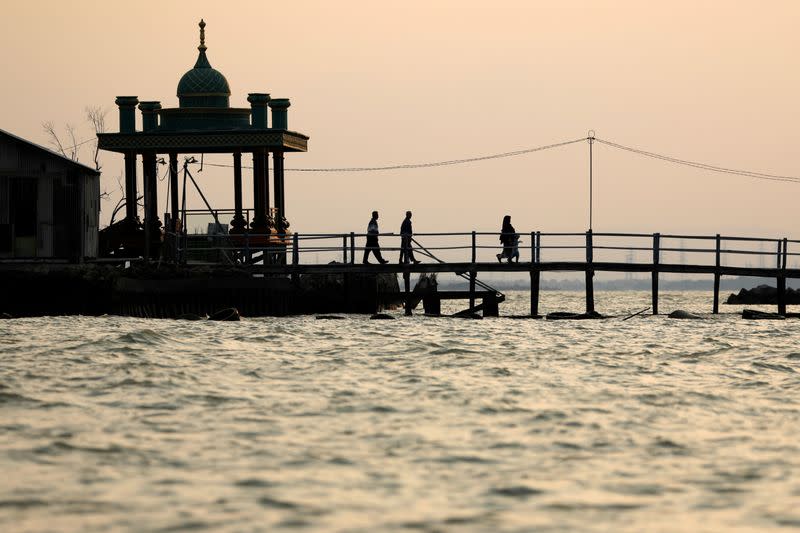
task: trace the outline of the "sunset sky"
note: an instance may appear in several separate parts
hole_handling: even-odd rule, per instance
[[[584,137],[591,128],[601,138],[663,154],[733,168],[800,177],[799,137],[800,51],[800,5],[795,1],[750,2],[532,1],[417,1],[192,2],[31,1],[10,3],[4,10],[0,128],[44,145],[49,144],[41,123],[75,124],[80,141],[93,136],[82,109],[95,104],[108,108],[109,131],[118,131],[115,95],[134,95],[175,107],[177,81],[196,61],[199,18],[205,18],[209,61],[230,81],[232,106],[245,107],[248,91],[290,98],[289,128],[311,136],[308,153],[287,155],[287,167],[374,166],[455,159],[516,150]],[[287,214],[296,231],[363,231],[373,209],[380,210],[383,231],[397,231],[406,209],[413,210],[416,231],[498,230],[503,214],[511,214],[518,231],[584,231],[588,225],[588,145],[581,143],[545,152],[450,167],[365,173],[287,173]],[[594,155],[594,230],[599,231],[720,233],[800,238],[797,210],[800,184],[752,179],[680,167],[595,144]],[[216,208],[232,207],[232,176],[228,169],[206,167],[197,177]],[[119,198],[116,182],[123,165],[119,154],[103,153],[103,188]],[[230,163],[230,156],[207,156],[206,162]],[[114,201],[103,204],[102,221],[107,222]],[[91,165],[91,150],[85,149],[80,160]],[[192,195],[189,206],[201,207],[200,199]],[[163,181],[158,212],[164,211]],[[249,182],[244,203],[252,204]]]

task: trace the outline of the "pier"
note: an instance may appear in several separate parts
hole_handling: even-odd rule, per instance
[[[414,252],[425,260],[418,264],[391,262],[384,264],[362,264],[364,234],[350,233],[324,234],[316,233],[288,235],[281,245],[261,248],[249,244],[250,236],[244,234],[245,243],[232,246],[228,236],[185,235],[184,248],[196,254],[202,249],[265,276],[284,276],[292,278],[312,274],[394,274],[403,276],[405,302],[420,298],[412,293],[411,276],[415,274],[457,274],[470,282],[468,291],[440,291],[438,299],[469,299],[469,311],[483,310],[485,316],[497,316],[497,305],[503,301],[504,295],[478,279],[480,273],[528,273],[530,278],[530,315],[538,316],[542,273],[563,272],[583,272],[585,281],[585,309],[587,313],[595,312],[594,275],[598,272],[637,273],[649,275],[651,283],[651,313],[659,315],[659,280],[663,274],[681,274],[711,276],[713,280],[712,313],[719,313],[720,279],[724,276],[771,278],[776,281],[778,296],[777,313],[786,315],[786,280],[800,278],[800,268],[789,266],[790,258],[795,264],[800,253],[800,241],[786,238],[760,238],[719,235],[694,235],[588,232],[578,233],[551,233],[538,231],[518,233],[526,243],[519,248],[519,261],[498,261],[496,255],[504,249],[499,243],[499,232],[418,233],[414,235]],[[399,252],[399,234],[381,234],[382,252],[388,257]],[[642,259],[631,261],[631,253]],[[254,235],[251,240],[256,243],[260,236]],[[320,263],[320,256],[329,260]]]

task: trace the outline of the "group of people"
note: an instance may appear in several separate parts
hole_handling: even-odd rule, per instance
[[[519,261],[519,247],[520,237],[511,224],[511,215],[505,215],[502,225],[500,239],[504,249],[496,257],[500,263],[506,258],[510,263],[514,260]],[[369,254],[373,254],[380,264],[389,263],[382,256],[379,243],[378,211],[373,211],[367,229],[366,245],[364,250],[363,263],[369,264]],[[411,262],[416,264],[421,262],[414,257],[413,251],[412,211],[407,211],[400,229],[401,241],[399,263],[403,264]]]
[[[378,223],[379,213],[373,210],[367,229],[366,245],[364,250],[363,263],[368,264],[369,254],[372,252],[381,265],[389,262],[382,257],[378,240],[379,232]],[[412,239],[413,235],[411,219],[412,215],[412,211],[407,211],[400,230],[401,238],[401,242],[399,263],[407,263],[412,262],[416,264],[421,262],[414,257],[412,243]]]

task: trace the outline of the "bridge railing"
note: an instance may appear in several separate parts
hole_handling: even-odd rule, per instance
[[[776,268],[797,268],[800,256],[800,241],[783,238],[764,238],[717,235],[653,234],[609,232],[519,232],[518,262],[630,263],[635,265],[670,264],[685,264],[730,267]],[[245,233],[234,235],[224,233],[206,234],[183,234],[178,247],[178,256],[189,262],[240,262],[298,264],[361,263],[367,250],[365,233],[337,233],[287,232],[282,235]],[[430,260],[429,253],[448,263],[478,263],[495,262],[504,251],[499,232],[415,232],[412,248],[417,260]],[[379,237],[380,252],[385,260],[399,262],[402,236],[396,233],[381,233]],[[369,261],[378,262],[371,253]]]

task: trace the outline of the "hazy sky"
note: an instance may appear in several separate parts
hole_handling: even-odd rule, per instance
[[[30,1],[7,4],[0,39],[3,82],[0,86],[1,128],[46,145],[41,122],[75,123],[82,141],[93,133],[82,115],[87,104],[108,107],[110,130],[118,130],[115,95],[134,95],[175,107],[177,81],[196,61],[199,18],[205,18],[209,61],[230,81],[233,106],[247,107],[247,92],[266,92],[291,99],[289,127],[311,136],[308,154],[289,154],[286,167],[370,166],[454,159],[527,148],[586,136],[590,128],[603,139],[716,165],[800,177],[799,139],[800,51],[800,3],[793,1],[756,2],[702,1],[653,2],[417,1],[192,2]],[[287,212],[297,231],[363,231],[372,209],[380,209],[384,231],[397,231],[406,208],[414,211],[416,231],[498,230],[503,214],[511,214],[519,231],[584,231],[588,225],[588,146],[583,143],[551,151],[461,166],[375,173],[287,173]],[[679,167],[595,144],[594,231],[733,233],[800,238],[797,204],[800,184],[757,180]],[[232,177],[226,169],[206,168],[198,177],[216,208],[232,206]],[[122,166],[121,155],[103,154],[104,188],[113,192]],[[212,156],[205,161],[231,162],[227,156]],[[85,150],[80,160],[90,164],[91,152]],[[200,198],[191,197],[189,204],[200,208]]]

